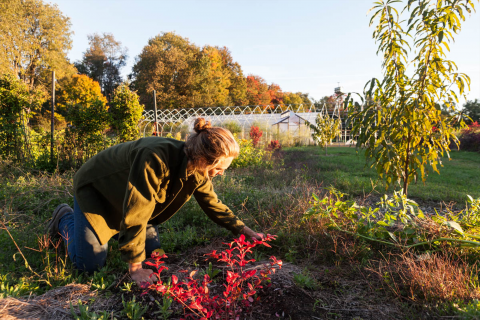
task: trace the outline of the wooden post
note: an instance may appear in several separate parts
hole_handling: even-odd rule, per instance
[[[54,120],[55,100],[55,71],[52,71],[52,85],[51,104],[51,144],[50,148],[51,158],[51,163],[54,163]]]
[[[156,92],[157,91],[153,90],[154,109],[154,124],[155,136],[158,136],[158,131],[157,114],[157,107],[156,96]]]

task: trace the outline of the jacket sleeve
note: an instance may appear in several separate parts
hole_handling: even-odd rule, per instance
[[[244,226],[245,226],[243,222],[239,220],[227,206],[220,201],[214,191],[212,183],[210,179],[208,179],[198,187],[194,192],[194,196],[199,205],[209,218],[219,225],[231,231],[236,235],[240,233]]]
[[[120,227],[119,242],[119,248],[122,260],[129,263],[141,262],[145,260],[146,256],[145,252],[146,226],[153,213],[158,198],[158,194],[162,180],[168,172],[165,164],[159,156],[151,150],[147,148],[144,148],[132,151],[131,158],[131,167],[123,207],[123,216]]]

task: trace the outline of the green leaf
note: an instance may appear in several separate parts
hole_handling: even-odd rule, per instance
[[[457,222],[453,221],[448,221],[446,222],[447,226],[448,226],[454,229],[461,234],[465,233],[464,232],[462,228]]]
[[[391,232],[387,232],[390,237],[396,242],[398,242],[398,241],[395,235]]]

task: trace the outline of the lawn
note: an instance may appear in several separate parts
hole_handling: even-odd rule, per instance
[[[304,220],[304,214],[312,205],[312,194],[328,198],[325,187],[332,185],[349,195],[345,198],[359,200],[374,189],[375,193],[382,194],[384,188],[381,182],[377,183],[374,170],[364,168],[364,159],[356,155],[353,148],[329,148],[329,156],[325,156],[322,149],[313,146],[283,149],[272,167],[250,167],[228,170],[227,174],[214,180],[215,189],[221,199],[252,229],[279,236],[272,246],[255,251],[252,257],[259,261],[266,261],[272,254],[284,261],[284,267],[273,276],[269,287],[258,291],[257,298],[261,300],[249,313],[250,319],[379,319],[421,319],[448,316],[478,315],[473,297],[480,298],[478,271],[470,261],[478,259],[478,251],[447,246],[436,253],[432,252],[423,260],[415,259],[417,252],[407,252],[381,245],[330,229],[326,219]],[[144,319],[180,319],[183,308],[177,303],[170,304],[157,293],[150,292],[144,296],[129,277],[126,265],[120,258],[116,242],[112,240],[106,266],[94,275],[78,274],[66,257],[63,245],[54,242],[49,245],[42,233],[54,207],[63,202],[72,203],[72,172],[49,174],[25,171],[2,162],[0,168],[0,218],[9,230],[0,229],[0,309],[8,310],[8,314],[36,312],[54,319],[70,315],[70,302],[77,313],[86,304],[91,314],[105,312],[109,319],[135,319],[129,310],[145,308]],[[177,215],[159,227],[162,246],[168,256],[169,276],[180,269],[197,270],[204,274],[223,269],[221,264],[208,265],[204,255],[212,250],[224,250],[223,242],[230,242],[233,236],[210,221],[193,199]],[[431,174],[426,184],[412,185],[410,197],[440,206],[440,201],[464,203],[467,194],[480,198],[480,188],[475,179],[480,173],[480,156],[474,153],[453,152],[451,161],[445,160],[441,175]],[[52,306],[48,312],[37,306],[46,301]],[[219,282],[213,285],[218,289],[222,287]],[[11,306],[25,306],[16,309]]]
[[[287,148],[286,161],[299,168],[305,167],[311,177],[322,182],[324,186],[332,185],[341,190],[353,196],[363,195],[373,191],[379,194],[385,193],[385,182],[379,181],[375,168],[366,167],[365,158],[361,150],[357,153],[355,147],[328,147],[328,156],[324,156],[324,149],[308,147]],[[441,202],[454,202],[464,206],[468,194],[475,198],[480,197],[480,184],[477,179],[480,175],[480,154],[476,152],[450,151],[450,160],[447,156],[442,158],[443,167],[439,168],[440,174],[434,172],[431,168],[425,183],[420,180],[410,185],[409,190],[409,197],[417,200]],[[399,190],[399,186],[395,183],[387,192],[394,190]]]

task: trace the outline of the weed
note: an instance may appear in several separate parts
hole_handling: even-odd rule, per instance
[[[129,283],[126,283],[122,286],[120,287],[121,291],[131,292],[133,284],[135,283],[133,282]]]
[[[155,301],[159,308],[159,311],[155,311],[154,314],[160,315],[162,319],[168,319],[173,312],[170,308],[173,301],[173,299],[169,297],[167,296],[169,295],[164,295],[162,298],[162,304],[160,304],[160,302],[156,300]]]
[[[293,273],[294,276],[293,279],[296,285],[302,288],[307,289],[314,290],[318,288],[319,286],[317,281],[316,280],[307,269],[303,269],[302,273]]]
[[[148,310],[148,306],[146,306],[142,308],[141,304],[135,301],[135,296],[133,296],[133,299],[129,301],[125,301],[122,294],[122,302],[124,309],[121,313],[126,316],[128,319],[133,320],[138,320],[143,319],[143,314]]]
[[[113,314],[108,314],[107,311],[102,311],[97,314],[96,312],[91,311],[87,310],[90,308],[89,307],[88,305],[83,305],[81,300],[79,300],[77,306],[81,314],[77,314],[74,309],[72,303],[70,303],[70,310],[72,317],[76,320],[107,320],[118,319],[113,317]]]
[[[218,269],[213,269],[212,263],[210,261],[208,265],[209,266],[205,269],[207,270],[202,270],[200,273],[200,274],[203,278],[206,274],[212,280],[222,271]]]

